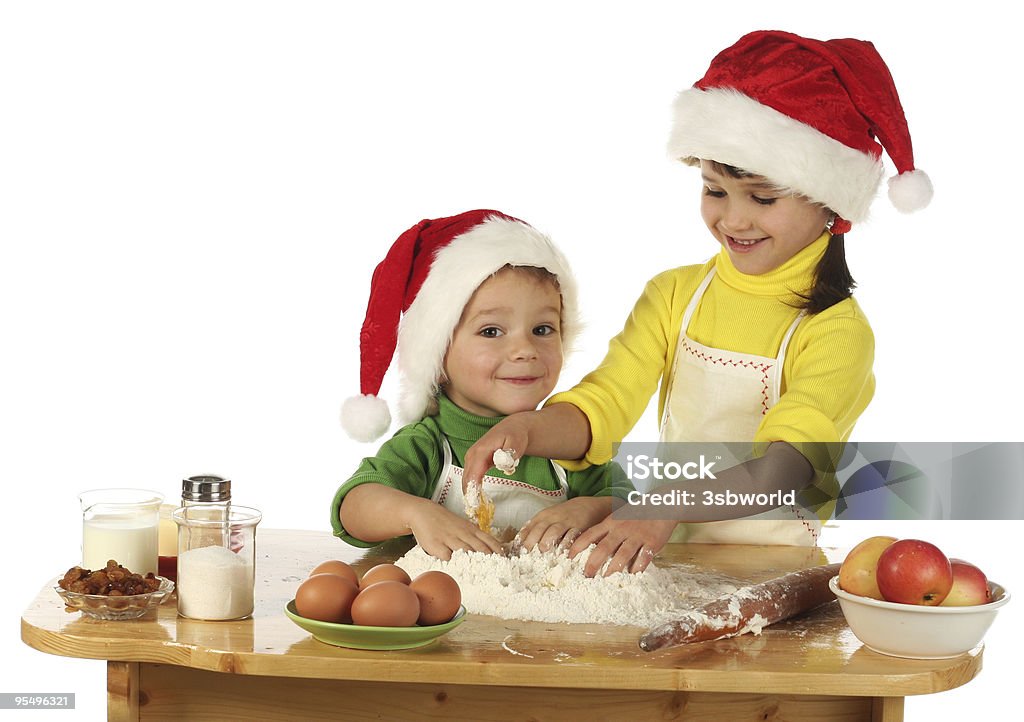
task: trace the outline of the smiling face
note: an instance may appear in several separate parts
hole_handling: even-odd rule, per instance
[[[776,269],[820,237],[831,214],[828,210],[804,197],[781,191],[761,176],[733,177],[720,165],[702,159],[700,165],[704,184],[701,206],[703,220],[713,235],[726,249],[735,267],[744,274],[759,275]]]
[[[553,390],[562,368],[563,356],[560,327],[561,295],[553,282],[521,269],[505,268],[486,280],[476,291],[464,310],[445,358],[444,367],[447,380],[442,387],[451,401],[464,410],[482,416],[502,416],[521,411],[534,410]]]

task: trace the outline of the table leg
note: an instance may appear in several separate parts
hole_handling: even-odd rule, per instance
[[[878,697],[872,699],[872,722],[902,722],[904,719],[904,697]]]
[[[140,718],[139,705],[139,688],[140,676],[139,663],[129,662],[107,661],[107,700],[108,722],[138,722]]]

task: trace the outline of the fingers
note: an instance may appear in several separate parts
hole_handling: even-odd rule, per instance
[[[538,520],[539,515],[522,527],[517,535],[513,545],[513,553],[518,554],[519,550],[523,549],[527,550],[538,549],[543,552],[555,549],[566,552],[583,530],[571,526],[568,521],[556,521]]]
[[[519,549],[531,550],[535,548],[543,535],[546,525],[529,522],[521,528],[516,537]]]
[[[481,455],[480,448],[482,440],[478,440],[467,452],[464,459],[464,470],[462,481],[463,493],[468,496],[468,490],[471,484],[479,484],[486,470],[481,468],[480,455]]]
[[[424,541],[419,541],[419,543],[424,552],[425,552],[431,556],[444,561],[450,560],[452,552],[452,550],[449,546],[442,543],[435,543]]]
[[[627,569],[631,573],[638,573],[644,571],[651,563],[655,555],[654,550],[643,545],[636,555],[631,566]]]
[[[452,550],[459,549],[484,553],[502,553],[502,548],[500,542],[489,534],[471,526],[467,533],[461,534],[452,547]]]
[[[463,460],[464,476],[463,480],[464,490],[467,483],[479,481],[495,463],[501,462],[499,468],[504,468],[504,473],[512,475],[519,460],[529,451],[529,438],[528,427],[521,417],[534,412],[509,415],[497,424],[473,444],[467,452]]]
[[[639,541],[624,538],[611,555],[607,565],[603,567],[602,576],[608,576],[620,572],[635,574],[646,570],[653,560],[656,552]],[[592,576],[601,571],[602,565],[592,554],[585,569],[586,576]],[[608,551],[602,549],[602,556]],[[590,564],[590,560],[594,560],[594,566]]]
[[[580,530],[572,528],[564,524],[552,524],[544,533],[541,537],[537,545],[540,550],[545,552],[554,549],[562,547],[566,537],[570,535],[573,540],[580,532]],[[571,541],[564,547],[571,546]]]
[[[566,553],[572,559],[581,551],[596,543],[587,559],[583,572],[586,577],[607,576],[618,572],[637,573],[645,570],[651,563],[655,554],[654,550],[627,536],[615,535],[594,528],[584,531],[559,523],[547,525],[534,525],[530,528],[524,527],[511,543],[509,554],[516,557],[523,549],[530,550],[536,548],[543,552],[554,550]],[[504,550],[500,542],[492,536],[472,527],[468,532],[462,530],[451,538],[440,540],[434,545],[421,544],[426,552],[440,559],[449,560],[454,551],[459,550],[487,553],[504,554]]]
[[[612,555],[599,544],[596,548],[592,550],[584,567],[584,576],[591,578],[595,577]]]
[[[491,535],[482,533],[482,536],[477,537],[477,541],[482,543],[482,547],[474,550],[486,553],[492,553],[503,554],[503,549],[501,543]]]
[[[462,488],[464,497],[469,498],[472,496],[471,488],[476,487],[477,495],[482,488],[482,479],[484,474],[482,473],[475,476],[471,476],[467,461],[467,466],[464,471],[462,479]]]
[[[516,448],[505,434],[493,436],[488,432],[469,448],[464,459],[463,489],[465,493],[470,483],[479,483],[493,465],[495,452],[504,449]],[[518,464],[519,452],[514,452],[513,457]]]
[[[501,544],[491,535],[483,532],[467,520],[456,517],[442,528],[433,528],[419,529],[421,535],[414,532],[417,542],[425,552],[441,560],[450,560],[452,553],[458,550],[486,553],[502,553]]]
[[[454,541],[449,544],[442,544],[431,549],[424,547],[424,551],[438,559],[445,561],[449,561],[454,551],[469,551],[487,554],[494,553],[501,553],[500,545],[496,549],[485,542],[474,540],[466,540],[464,541]]]
[[[492,462],[493,466],[506,475],[513,475],[517,469],[520,458],[515,449],[503,446],[493,453]]]
[[[557,544],[558,551],[566,554],[578,537],[582,534],[582,530],[575,528],[569,528],[562,538]]]
[[[594,544],[598,543],[607,533],[605,526],[601,523],[582,532],[571,544],[567,555],[571,558],[575,558],[581,552]]]
[[[605,576],[629,569],[635,556],[642,546],[640,541],[618,532],[606,534],[591,552],[584,567],[584,574],[588,577],[592,577],[600,573]],[[579,544],[580,540],[575,543]]]

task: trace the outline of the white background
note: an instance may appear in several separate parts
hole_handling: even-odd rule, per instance
[[[45,580],[77,562],[80,540],[79,490],[104,486],[151,487],[174,499],[182,476],[214,471],[234,478],[236,502],[264,509],[266,527],[328,529],[331,493],[371,448],[347,441],[337,424],[339,401],[357,390],[357,339],[372,269],[399,233],[419,220],[485,206],[511,213],[550,233],[571,258],[580,281],[587,331],[559,386],[568,387],[597,362],[649,276],[672,266],[703,261],[717,249],[698,219],[698,174],[665,158],[672,97],[700,77],[714,54],[752,29],[781,28],[816,37],[857,37],[874,40],[897,81],[913,134],[918,161],[937,186],[933,207],[913,216],[896,215],[880,197],[871,220],[848,235],[849,261],[877,338],[877,395],[853,434],[860,441],[1022,441],[1020,364],[1016,342],[1020,260],[1018,119],[1002,101],[1020,67],[1016,28],[987,21],[999,5],[979,1],[960,11],[905,12],[897,2],[862,2],[844,9],[811,3],[540,3],[508,3],[5,3],[0,10],[0,463],[6,512],[3,528],[3,692],[76,692],[77,711],[25,714],[26,719],[103,719],[104,663],[45,656],[20,642],[17,619]],[[952,555],[972,559],[1014,592],[1022,590],[1017,523],[890,523],[826,530],[824,545],[848,545],[875,531],[931,539]],[[1008,605],[990,632],[981,677],[955,691],[907,700],[907,719],[960,719],[967,710],[1014,700],[1022,599]],[[647,416],[633,438],[653,438],[655,422]]]

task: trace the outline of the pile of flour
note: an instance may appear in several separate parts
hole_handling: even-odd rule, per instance
[[[455,551],[450,561],[437,560],[417,546],[395,562],[413,577],[427,570],[440,570],[455,578],[461,588],[463,603],[468,612],[505,618],[547,622],[596,623],[650,627],[666,622],[723,594],[731,593],[739,587],[731,580],[692,568],[663,569],[651,565],[643,572],[635,574],[616,573],[607,577],[586,578],[583,573],[589,549],[572,560],[562,551],[541,552],[536,550],[509,557],[466,551]]]

